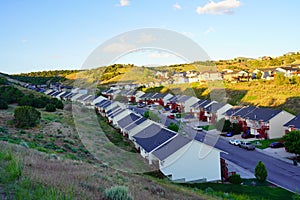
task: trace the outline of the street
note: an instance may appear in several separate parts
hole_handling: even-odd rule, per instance
[[[265,164],[268,174],[267,180],[279,186],[294,192],[298,191],[300,188],[300,169],[298,166],[294,166],[292,162],[288,163],[286,162],[267,155],[256,150],[252,151],[248,151],[237,146],[232,145],[224,138],[218,134],[212,134],[204,130],[200,131],[193,130],[191,126],[185,125],[180,132],[188,135],[190,138],[194,138],[198,134],[197,138],[201,138],[201,141],[218,149],[222,150],[221,157],[253,173],[258,162],[261,161]],[[177,121],[172,119],[167,118],[166,115],[158,113],[161,118],[161,123],[167,126],[172,122],[177,123]],[[139,113],[143,113],[148,109],[142,108],[130,107]]]

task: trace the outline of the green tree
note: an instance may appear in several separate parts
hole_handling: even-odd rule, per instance
[[[232,126],[232,133],[235,135],[241,134],[241,130],[239,124],[237,123],[233,123]]]
[[[28,95],[24,96],[18,100],[18,105],[21,106],[33,106],[33,103],[34,97],[31,93],[31,95]]]
[[[17,107],[14,111],[14,117],[16,124],[16,126],[21,128],[28,127],[32,127],[36,126],[39,122],[41,117],[41,113],[34,108],[30,106],[19,106],[21,107]]]
[[[231,124],[230,120],[226,120],[223,118],[221,119],[217,122],[216,123],[215,125],[216,129],[222,132],[226,132],[231,131]]]
[[[7,109],[8,107],[8,106],[7,102],[1,99],[0,100],[0,109]]]
[[[257,79],[261,79],[263,74],[261,73],[263,72],[259,71],[258,72],[256,75],[256,77]]]
[[[57,109],[63,109],[64,107],[64,105],[62,101],[55,98],[51,98],[53,99],[50,99],[49,103],[50,103],[54,104]]]
[[[255,176],[258,181],[263,182],[265,181],[268,175],[266,168],[262,161],[259,161],[255,168]]]
[[[0,77],[0,85],[6,85],[7,81],[7,79],[2,77]]]
[[[292,131],[283,136],[282,140],[283,139],[285,143],[285,146],[288,152],[292,153],[296,153],[294,154],[299,155],[300,153],[300,131],[298,130],[294,130],[296,131]]]
[[[278,85],[283,85],[289,83],[289,79],[286,77],[285,77],[283,73],[276,73],[275,79],[275,83]]]
[[[167,128],[176,132],[178,132],[179,128],[180,127],[176,124],[172,122],[171,122],[169,126]]]
[[[48,112],[55,112],[56,110],[56,106],[54,104],[50,103],[46,105],[45,110]]]
[[[8,104],[13,103],[17,103],[21,97],[25,96],[24,95],[21,91],[16,88],[12,86],[4,86],[0,87],[0,99],[1,99],[7,102]]]
[[[144,112],[144,116],[145,118],[149,118],[150,116],[149,111],[148,110]]]

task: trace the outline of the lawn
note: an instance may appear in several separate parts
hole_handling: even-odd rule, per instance
[[[292,199],[292,198],[294,194],[288,191],[278,187],[273,186],[267,183],[260,183],[255,181],[257,180],[253,179],[244,179],[244,184],[242,185],[229,184],[213,183],[204,183],[186,184],[182,184],[186,186],[203,190],[208,190],[208,188],[212,188],[210,190],[217,192],[221,192],[231,194],[238,194],[247,196],[251,199],[268,199],[277,200],[288,199]],[[255,186],[253,185],[255,182]]]
[[[257,148],[262,149],[268,148],[271,143],[273,142],[277,142],[282,140],[281,138],[277,138],[275,139],[259,140],[255,140],[250,142],[255,145]]]

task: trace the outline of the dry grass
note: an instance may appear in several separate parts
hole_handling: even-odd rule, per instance
[[[208,199],[208,196],[198,196],[192,192],[184,190],[178,186],[162,186],[154,180],[150,180],[135,174],[121,172],[105,166],[88,164],[83,162],[74,161],[66,159],[52,159],[46,154],[19,146],[14,146],[15,151],[22,155],[23,159],[23,175],[29,177],[33,182],[37,182],[48,186],[52,186],[61,191],[71,191],[75,192],[76,199],[104,199],[104,189],[117,185],[123,185],[128,187],[131,194],[135,199],[145,199],[149,200],[160,199],[186,199]],[[151,189],[153,186],[160,187],[166,192],[164,197],[152,194]],[[0,149],[4,149],[13,145],[2,142],[0,142]]]

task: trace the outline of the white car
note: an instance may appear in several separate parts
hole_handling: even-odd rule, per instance
[[[233,145],[238,146],[240,145],[241,141],[236,139],[231,139],[230,138],[229,143]]]
[[[193,126],[193,129],[198,131],[202,131],[204,129],[200,126],[198,125],[194,125],[196,126]]]

